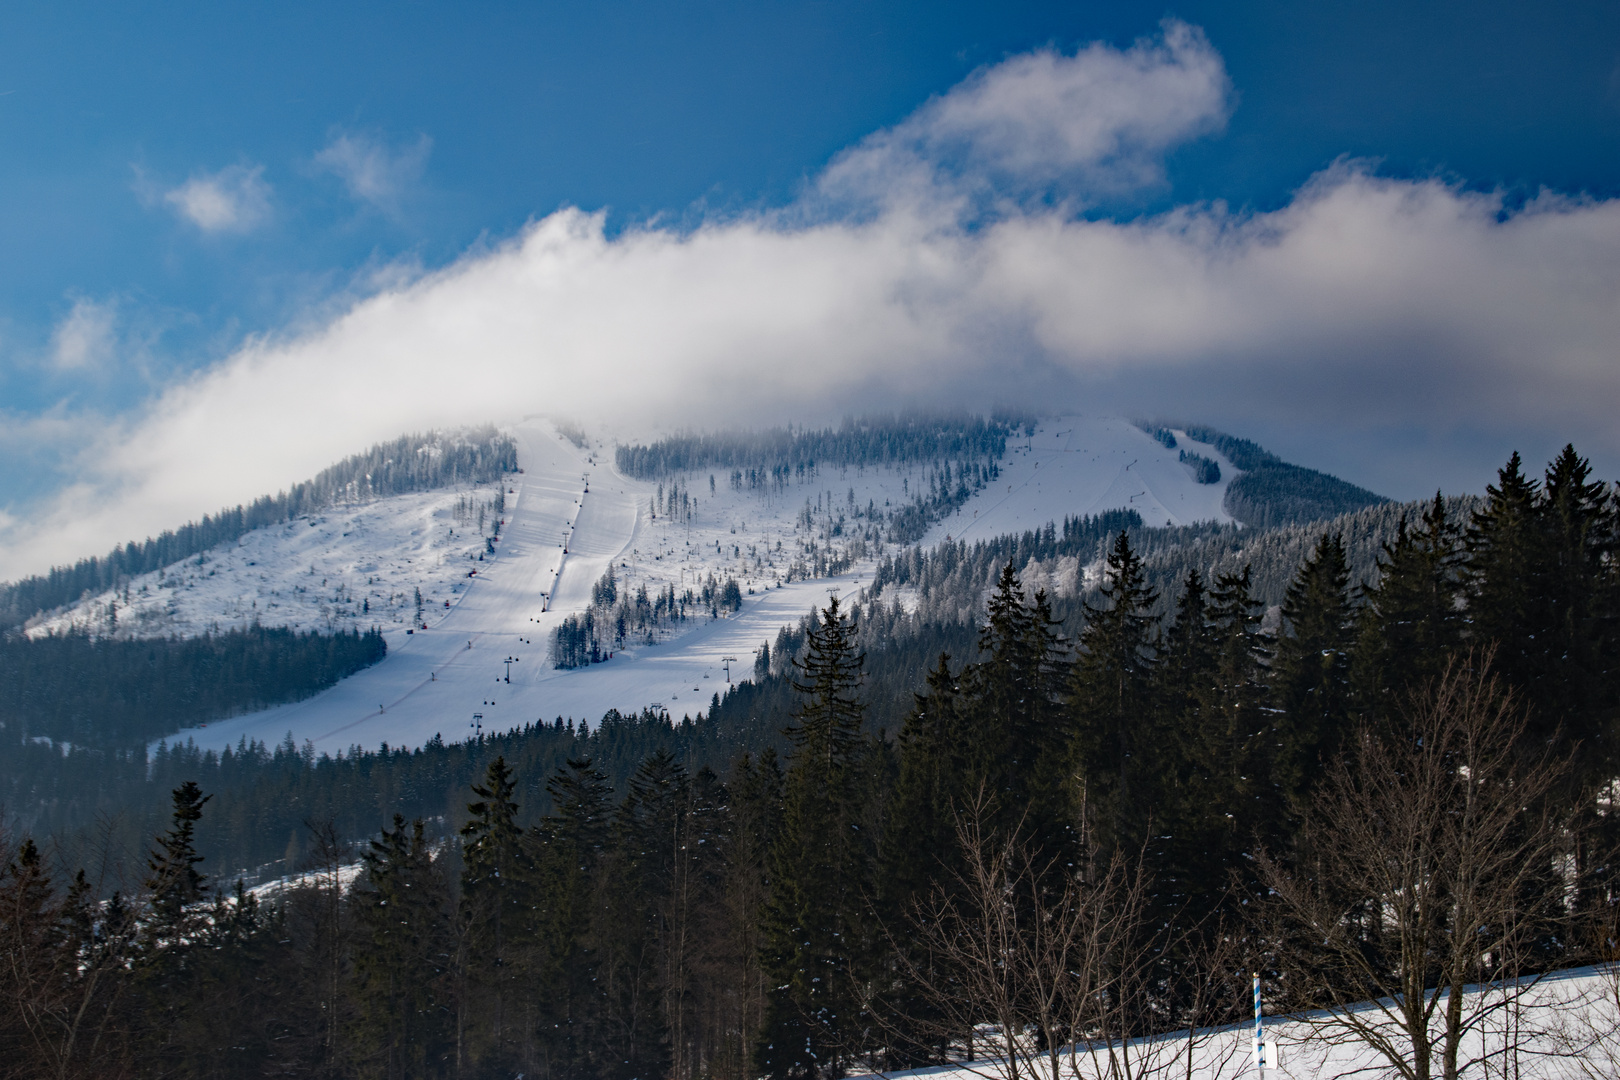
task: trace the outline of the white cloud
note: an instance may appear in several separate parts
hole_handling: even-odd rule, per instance
[[[838,157],[819,182],[822,192],[835,198],[856,198],[890,204],[940,196],[1051,196],[1084,202],[1161,182],[1163,152],[1188,140],[1221,130],[1227,118],[1232,91],[1222,61],[1199,29],[1168,19],[1159,38],[1143,40],[1122,51],[1097,42],[1071,56],[1046,48],[980,70],[891,129],[874,134]]]
[[[650,226],[608,236],[601,216],[565,209],[441,271],[393,280],[314,331],[250,342],[216,368],[164,393],[147,411],[108,426],[74,463],[75,489],[0,536],[0,577],[29,572],[284,486],[365,445],[409,429],[558,412],[617,424],[718,425],[812,419],[907,404],[1058,407],[1180,415],[1250,432],[1286,427],[1299,446],[1357,444],[1363,468],[1348,477],[1400,495],[1419,495],[1448,459],[1443,445],[1418,464],[1378,433],[1416,429],[1460,440],[1509,432],[1574,440],[1606,469],[1620,464],[1612,402],[1620,399],[1620,203],[1545,195],[1508,212],[1501,199],[1437,182],[1385,179],[1351,163],[1330,167],[1279,211],[1248,216],[1205,205],[1126,222],[1082,219],[1051,200],[1023,201],[966,222],[954,211],[964,175],[919,153],[893,167],[890,198],[856,215],[825,218],[819,192],[788,212],[708,222],[688,232]],[[1089,134],[1079,120],[1064,152],[1018,144],[982,118],[1013,107],[974,104],[950,130],[969,142],[958,158],[1009,171],[1027,161],[1032,190],[1066,168],[1150,176],[1150,146],[1170,146],[1223,116],[1224,80],[1173,25],[1162,44],[1080,52],[1091,73],[1019,86],[1031,113],[1063,118],[1080,105],[1046,107],[1083,83],[1116,120]],[[962,102],[1021,79],[1031,60],[1020,56],[964,85]],[[949,94],[894,130],[913,130],[955,107]],[[1183,81],[1219,92],[1160,93]],[[1028,124],[1029,140],[1049,138],[1046,121]],[[1379,482],[1419,474],[1412,491]]]
[[[113,356],[115,342],[115,312],[112,305],[81,299],[75,302],[70,312],[55,328],[52,338],[51,361],[58,370],[68,371],[99,367]]]
[[[391,149],[379,140],[368,136],[339,132],[314,158],[316,167],[340,177],[352,197],[389,213],[397,212],[402,198],[419,179],[432,148],[432,140],[425,133],[412,145]]]
[[[211,174],[199,174],[164,194],[163,199],[181,216],[203,231],[213,233],[250,231],[269,218],[271,188],[262,178],[263,166],[232,165]]]

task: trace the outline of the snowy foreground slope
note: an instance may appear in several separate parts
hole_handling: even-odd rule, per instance
[[[491,487],[398,497],[265,530],[132,584],[116,629],[187,633],[259,621],[311,629],[381,626],[388,638],[388,658],[314,698],[180,733],[207,748],[292,737],[329,753],[359,746],[415,746],[439,734],[446,740],[560,716],[593,722],[611,707],[630,712],[658,703],[676,717],[704,710],[726,683],[725,656],[734,681],[748,673],[757,648],[835,591],[849,597],[871,579],[871,550],[838,575],[814,577],[815,556],[860,551],[829,537],[832,522],[867,505],[902,505],[925,481],[927,467],[826,469],[812,481],[773,491],[737,489],[706,470],[646,483],[618,473],[607,442],[576,446],[538,419],[514,428],[522,473],[507,478],[503,516],[494,514]],[[1235,469],[1212,448],[1177,435],[1182,445],[1220,463],[1222,481],[1202,486],[1172,451],[1122,419],[1073,417],[1041,424],[1033,435],[1010,441],[998,480],[933,527],[922,543],[980,539],[1110,509],[1135,508],[1150,525],[1229,519],[1220,505]],[[735,580],[744,594],[740,612],[714,619],[704,612],[661,641],[626,646],[606,662],[568,671],[553,668],[546,651],[555,627],[591,603],[592,589],[612,565],[620,591],[699,588],[704,580]],[[125,600],[107,593],[37,625],[33,633],[75,625],[107,633],[106,609]],[[671,514],[666,499],[676,489],[688,496],[688,511]],[[423,593],[425,630],[415,628],[415,591]],[[491,556],[483,538],[505,517]]]
[[[1612,1077],[1620,1075],[1620,1013],[1616,1007],[1616,971],[1583,968],[1555,973],[1509,994],[1497,987],[1482,990],[1491,1006],[1479,1008],[1480,988],[1469,988],[1468,1011],[1481,1019],[1465,1037],[1458,1054],[1461,1077],[1541,1080]],[[1266,1017],[1264,1030],[1269,1055],[1264,1073],[1255,1066],[1253,1023],[1189,1033],[1185,1031],[1130,1043],[1128,1047],[1083,1044],[1059,1054],[1060,1080],[1088,1080],[1130,1075],[1147,1080],[1232,1080],[1243,1077],[1269,1077],[1285,1080],[1392,1077],[1402,1074],[1364,1042],[1350,1037],[1344,1025],[1319,1013],[1306,1020]],[[932,1080],[1006,1079],[1011,1076],[1004,1058],[987,1056],[969,1064],[884,1074],[890,1077],[928,1077]],[[1377,1027],[1397,1049],[1406,1045],[1399,1033],[1383,1024],[1379,1009],[1370,1004],[1357,1007],[1356,1015]],[[1020,1078],[1051,1077],[1049,1058],[1039,1055],[1018,1062]],[[1441,1063],[1436,1056],[1432,1074],[1439,1077]]]

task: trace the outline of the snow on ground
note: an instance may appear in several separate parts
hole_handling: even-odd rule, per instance
[[[1181,431],[1173,431],[1179,446],[1170,450],[1128,421],[1119,418],[1067,417],[1041,423],[1032,436],[1011,440],[998,483],[975,496],[929,532],[923,543],[936,544],[949,537],[974,541],[1038,528],[1068,516],[1093,515],[1112,509],[1135,509],[1149,526],[1182,525],[1208,521],[1232,522],[1223,505],[1228,485],[1239,471],[1212,446],[1194,441]],[[1192,467],[1179,460],[1182,449],[1217,462],[1222,479],[1206,486],[1194,482]]]
[[[1530,987],[1516,990],[1517,1004],[1508,1004],[1501,988],[1483,990],[1496,1005],[1463,1040],[1458,1059],[1463,1077],[1511,1077],[1518,1080],[1615,1076],[1620,1068],[1620,1015],[1616,1008],[1615,971],[1583,968],[1551,974]],[[1324,1024],[1319,1013],[1309,1022],[1266,1017],[1267,1064],[1263,1073],[1255,1066],[1253,1023],[1189,1033],[1185,1031],[1130,1043],[1131,1076],[1182,1080],[1236,1080],[1240,1077],[1273,1077],[1279,1080],[1398,1076],[1397,1071],[1363,1042],[1347,1038],[1341,1026]],[[882,1074],[890,1078],[927,1076],[933,1080],[966,1080],[1008,1077],[1003,1058],[985,1057],[968,1064]],[[1060,1074],[1068,1080],[1110,1077],[1109,1046],[1084,1046],[1060,1055]],[[1375,1018],[1373,1006],[1361,1005],[1356,1010],[1362,1018]],[[1475,1008],[1479,987],[1468,993],[1470,1009]],[[1033,1075],[1020,1061],[1019,1077]],[[1392,1031],[1392,1046],[1404,1045]],[[1047,1064],[1043,1057],[1036,1062],[1037,1071]]]
[[[453,742],[475,729],[501,730],[559,716],[593,722],[611,707],[628,713],[658,702],[675,717],[705,711],[726,682],[726,656],[733,681],[748,675],[757,648],[837,590],[847,597],[871,579],[882,516],[927,489],[930,467],[821,469],[802,481],[751,490],[707,469],[650,483],[619,474],[606,440],[575,446],[542,419],[516,427],[522,473],[508,478],[504,527],[494,555],[477,562],[483,542],[472,522],[459,527],[446,515],[468,493],[451,491],[391,499],[250,535],[234,546],[164,572],[167,594],[143,609],[136,598],[157,593],[156,581],[131,582],[131,614],[119,611],[120,629],[155,608],[150,625],[186,634],[258,615],[266,625],[381,625],[388,639],[388,658],[311,699],[185,731],[179,737],[217,748],[248,738],[278,744],[288,733],[329,753],[355,746],[417,745],[437,734]],[[1041,424],[1033,435],[1010,442],[999,479],[929,531],[925,545],[951,538],[979,539],[1110,509],[1134,507],[1151,523],[1228,520],[1220,504],[1234,469],[1210,447],[1178,440],[1221,465],[1222,482],[1200,486],[1177,457],[1139,429],[1118,419],[1072,417]],[[716,618],[704,606],[688,606],[689,619],[650,636],[635,636],[606,662],[566,671],[554,669],[546,652],[561,620],[590,606],[593,588],[612,566],[620,593],[700,590],[703,581],[735,578],[744,596],[740,611]],[[94,625],[106,596],[59,617],[55,625]],[[354,617],[368,588],[392,602],[381,618]],[[422,582],[427,629],[408,633],[417,582]]]
[[[418,589],[425,608],[442,608],[465,590],[498,520],[496,487],[486,485],[392,497],[359,506],[338,508],[247,533],[239,539],[172,566],[131,579],[126,586],[32,621],[27,632],[34,637],[76,629],[116,637],[187,636],[260,624],[312,631],[406,627],[414,622]]]

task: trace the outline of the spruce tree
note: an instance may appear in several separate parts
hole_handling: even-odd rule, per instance
[[[1122,530],[1106,558],[1102,607],[1086,606],[1086,623],[1079,638],[1080,652],[1067,689],[1073,717],[1072,770],[1078,786],[1073,795],[1085,835],[1081,840],[1085,848],[1104,851],[1136,847],[1143,841],[1159,777],[1151,756],[1155,748],[1145,722],[1153,712],[1152,673],[1155,665],[1156,619],[1152,610],[1158,595],[1147,583],[1141,560],[1131,548],[1127,533]]]
[[[502,755],[488,765],[484,784],[471,788],[480,801],[468,804],[469,820],[461,829],[463,864],[461,879],[460,936],[464,944],[465,994],[459,1003],[457,1041],[458,1059],[469,1065],[475,1059],[486,1067],[507,1066],[522,1072],[521,1055],[536,1021],[529,1003],[533,990],[526,982],[534,942],[535,868],[520,827],[512,773]]]
[[[1524,475],[1520,455],[1515,451],[1498,474],[1498,484],[1488,486],[1485,505],[1475,513],[1467,533],[1467,609],[1470,634],[1479,644],[1496,648],[1494,668],[1516,687],[1527,688],[1536,681],[1536,633],[1546,627],[1543,537],[1539,482]]]
[[[403,815],[395,814],[392,827],[373,840],[363,857],[364,877],[355,894],[358,935],[354,948],[354,964],[359,1010],[355,1032],[363,1074],[389,1080],[445,1075],[454,1065],[454,1032],[449,1017],[456,1004],[449,993],[450,921],[448,888],[435,862],[420,818],[407,827]]]
[[[1172,618],[1161,642],[1151,711],[1143,723],[1146,744],[1150,745],[1156,778],[1153,808],[1153,844],[1147,853],[1158,887],[1157,905],[1170,914],[1186,903],[1189,895],[1216,883],[1208,880],[1209,850],[1224,829],[1225,808],[1211,803],[1204,778],[1206,767],[1199,752],[1209,720],[1207,710],[1219,673],[1216,635],[1209,623],[1208,594],[1201,575],[1194,568],[1188,572]]]
[[[1394,540],[1384,545],[1378,564],[1376,584],[1364,587],[1351,670],[1354,711],[1365,717],[1387,720],[1396,715],[1408,696],[1439,676],[1449,656],[1459,647],[1463,628],[1461,550],[1457,526],[1449,518],[1443,498],[1438,493],[1414,531],[1402,516]],[[1519,491],[1516,481],[1509,481],[1509,492]]]
[[[1202,724],[1194,745],[1199,758],[1197,773],[1209,805],[1226,807],[1220,850],[1211,853],[1212,858],[1227,865],[1246,847],[1257,827],[1275,823],[1275,800],[1264,780],[1270,765],[1270,748],[1266,744],[1268,687],[1265,679],[1269,650],[1261,630],[1263,604],[1253,596],[1251,569],[1246,564],[1239,574],[1219,574],[1209,596],[1208,623],[1215,651],[1214,680],[1201,689],[1199,705]]]
[[[881,902],[878,917],[899,950],[912,948],[908,935],[899,932],[936,887],[952,888],[961,867],[955,825],[966,789],[965,728],[970,721],[965,713],[960,680],[951,669],[949,656],[942,653],[927,677],[927,694],[915,694],[915,704],[904,720],[899,739],[899,769],[894,789],[885,809],[885,828],[880,849],[878,887]],[[907,966],[891,955],[886,974],[890,985],[879,1005],[886,1013],[885,1023],[896,1045],[890,1067],[928,1064],[945,1061],[948,1048],[938,1029],[941,1012],[931,997],[906,976]],[[911,958],[914,964],[923,962],[920,955]]]
[[[606,1047],[600,1021],[606,1010],[597,974],[600,957],[597,934],[601,924],[593,918],[609,836],[612,790],[590,758],[569,759],[546,784],[554,807],[536,831],[540,865],[539,950],[536,961],[544,1052],[552,1068],[569,1073],[591,1073],[603,1066]]]
[[[55,900],[55,887],[32,838],[25,838],[14,859],[0,871],[0,1003],[0,1052],[7,1062],[0,1071],[17,1076],[61,1074],[65,1047],[59,1035],[72,957],[63,954],[67,939]]]
[[[1547,469],[1539,508],[1543,540],[1538,577],[1544,593],[1525,687],[1537,707],[1532,729],[1549,736],[1559,726],[1565,739],[1582,746],[1584,777],[1612,777],[1617,752],[1608,722],[1615,685],[1616,620],[1615,557],[1620,539],[1617,533],[1616,505],[1608,484],[1592,480],[1590,463],[1567,445]]]
[[[195,849],[195,828],[202,815],[202,808],[213,796],[203,796],[197,782],[188,780],[171,792],[172,816],[170,829],[156,840],[156,846],[148,855],[148,876],[145,882],[151,908],[148,930],[148,940],[159,942],[173,938],[185,926],[187,908],[201,900],[207,879],[196,867],[205,860]]]
[[[761,963],[768,980],[765,1021],[756,1056],[757,1067],[773,1077],[827,1077],[840,1075],[864,1040],[862,1004],[870,952],[872,863],[864,786],[866,747],[861,733],[864,705],[859,694],[864,657],[856,652],[854,628],[834,597],[809,632],[805,660],[795,662],[800,703],[788,735],[794,747],[785,779],[782,819],[769,857],[770,891],[763,911]]]
[[[1275,712],[1272,778],[1285,805],[1295,806],[1315,781],[1325,763],[1337,753],[1348,728],[1350,711],[1350,666],[1355,627],[1348,590],[1350,574],[1342,535],[1324,533],[1289,585],[1281,610],[1282,627],[1277,639],[1273,679]]]
[[[988,617],[979,634],[980,659],[963,672],[961,701],[962,741],[954,750],[965,766],[955,798],[958,810],[982,790],[991,801],[993,830],[1009,839],[1021,823],[1026,837],[1044,859],[1053,857],[1072,837],[1060,774],[1066,724],[1061,699],[1064,670],[1059,659],[1060,641],[1044,591],[1027,604],[1011,562],[1003,568],[988,605]]]
[[[626,797],[616,812],[597,914],[599,920],[597,976],[604,1004],[602,1032],[608,1048],[606,1077],[633,1077],[667,1074],[669,1062],[668,1029],[664,1007],[667,970],[661,960],[670,932],[677,882],[688,868],[683,852],[691,790],[686,770],[665,747],[646,757],[629,781]]]

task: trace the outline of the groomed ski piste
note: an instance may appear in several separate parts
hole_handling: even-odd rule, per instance
[[[1592,1080],[1620,1076],[1620,969],[1587,967],[1554,973],[1510,987],[1467,987],[1465,993],[1465,1015],[1476,1020],[1463,1037],[1458,1054],[1459,1076],[1511,1080]],[[1141,1080],[1265,1080],[1341,1080],[1401,1076],[1402,1072],[1334,1015],[1320,1012],[1300,1017],[1266,1016],[1262,1028],[1266,1064],[1262,1071],[1255,1052],[1256,1032],[1253,1021],[1217,1028],[1183,1031],[1121,1043],[1080,1043],[1058,1051],[1058,1080],[1106,1080],[1111,1077],[1135,1077]],[[987,1026],[979,1032],[983,1056],[961,1064],[879,1074],[887,1078],[915,1077],[933,1080],[1012,1080],[1006,1055],[993,1050],[996,1030]],[[1410,1046],[1391,1022],[1394,1001],[1352,1006],[1357,1019],[1399,1053]],[[1029,1045],[1017,1057],[1017,1076],[1029,1080],[1052,1077],[1050,1059]],[[1443,995],[1430,1029],[1438,1036],[1447,1004]],[[1436,1053],[1431,1075],[1442,1076],[1442,1065]]]
[[[143,620],[164,632],[194,633],[252,623],[321,630],[381,628],[389,646],[385,660],[306,700],[186,730],[168,739],[218,750],[250,741],[310,743],[317,753],[421,745],[437,736],[448,742],[561,717],[592,725],[610,708],[631,714],[654,705],[678,719],[705,711],[730,682],[750,677],[757,649],[833,595],[857,597],[872,579],[873,551],[834,576],[805,576],[817,536],[825,543],[831,518],[869,506],[904,506],[925,480],[928,467],[820,469],[813,479],[772,490],[734,488],[723,471],[701,470],[652,482],[625,477],[613,465],[613,446],[604,435],[577,446],[542,418],[512,427],[522,472],[506,477],[503,515],[488,511],[481,530],[468,515],[473,502],[490,507],[493,486],[395,497],[262,530],[163,572],[133,581],[120,631],[141,624],[140,597],[163,613]],[[1133,508],[1151,525],[1231,520],[1221,505],[1236,469],[1212,447],[1176,433],[1179,444],[1218,463],[1222,480],[1200,485],[1178,455],[1126,420],[1106,417],[1064,417],[1009,440],[998,478],[930,528],[921,544],[981,540],[1112,509]],[[612,565],[619,590],[696,588],[703,580],[735,580],[744,596],[739,611],[711,618],[706,608],[654,643],[631,642],[600,664],[559,671],[548,654],[556,627],[591,604],[593,588]],[[106,633],[105,612],[123,593],[89,598],[32,626],[33,634],[77,626]],[[689,511],[671,515],[658,498],[677,489],[690,495]],[[415,619],[416,589],[423,594],[422,621]],[[484,539],[503,520],[493,545]]]

